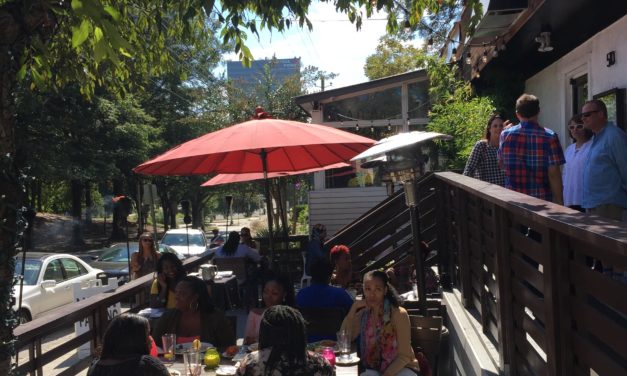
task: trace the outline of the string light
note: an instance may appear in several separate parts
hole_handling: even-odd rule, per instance
[[[453,48],[451,56],[451,60],[452,62],[456,62],[457,60],[457,49],[455,48]]]
[[[360,130],[359,125],[357,122],[355,126],[355,131],[358,132]]]
[[[472,56],[470,52],[469,51],[466,55],[465,62],[466,64],[471,65],[472,63]]]
[[[392,129],[390,120],[388,118],[387,131],[391,131]]]

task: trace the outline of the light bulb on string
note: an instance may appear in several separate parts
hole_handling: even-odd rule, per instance
[[[355,125],[355,131],[358,132],[360,130],[359,125],[357,122]]]
[[[484,49],[483,56],[482,54],[481,60],[483,63],[487,63],[488,61],[488,53],[487,49]]]
[[[472,56],[470,52],[469,51],[466,55],[465,62],[466,64],[471,65],[472,63]]]
[[[388,119],[387,130],[387,131],[391,131],[392,127],[391,128],[391,123]]]

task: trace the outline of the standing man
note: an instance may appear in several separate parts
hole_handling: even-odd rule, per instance
[[[549,129],[542,127],[538,124],[538,117],[540,110],[538,97],[528,94],[524,94],[516,100],[516,115],[520,123],[503,130],[500,137],[500,144],[498,152],[499,161],[505,173],[505,187],[541,199],[563,205],[563,190],[560,166],[565,163],[563,151],[556,133]]]
[[[583,198],[582,207],[589,212],[608,218],[625,221],[623,212],[627,207],[627,134],[612,123],[608,122],[608,118],[606,105],[601,100],[592,100],[585,103],[581,113],[584,126],[594,132],[587,162],[584,167],[583,184]]]

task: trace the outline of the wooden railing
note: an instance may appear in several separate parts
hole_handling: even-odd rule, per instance
[[[479,316],[483,331],[498,349],[501,369],[509,369],[511,375],[590,375],[592,370],[600,375],[627,375],[627,284],[617,276],[592,270],[588,265],[590,259],[597,259],[615,272],[627,270],[627,226],[623,223],[583,214],[567,208],[453,173],[437,173],[443,199],[440,203],[442,217],[439,226],[448,229],[448,238],[439,247],[452,258],[449,268],[456,287],[460,289],[465,307]]]

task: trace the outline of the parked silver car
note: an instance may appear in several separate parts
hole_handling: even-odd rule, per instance
[[[16,282],[14,289],[15,303],[13,307],[18,313],[21,324],[27,322],[50,310],[73,302],[73,295],[72,284],[78,282],[87,285],[90,280],[102,279],[106,276],[103,271],[92,267],[77,257],[69,254],[62,254],[38,252],[27,252],[22,271],[22,254],[16,256],[16,266],[14,275]],[[23,277],[23,281],[21,301],[21,307],[19,307],[20,297],[20,281]]]

